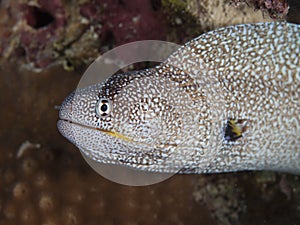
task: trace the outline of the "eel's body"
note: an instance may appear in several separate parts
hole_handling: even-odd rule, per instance
[[[207,173],[246,170],[273,170],[300,173],[300,59],[300,25],[285,23],[258,23],[232,26],[203,34],[180,48],[163,63],[155,68],[123,74],[114,75],[103,83],[91,86],[73,93],[64,102],[61,108],[58,126],[61,133],[78,147],[89,157],[99,162],[125,165],[130,167],[148,171],[165,172],[180,172]]]

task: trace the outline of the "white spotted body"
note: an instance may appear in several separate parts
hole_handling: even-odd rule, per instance
[[[78,147],[89,157],[99,162],[118,164],[148,171],[163,172],[180,172],[207,173],[246,170],[273,170],[300,173],[300,60],[300,25],[285,23],[259,23],[233,26],[206,33],[184,45],[169,57],[167,61],[155,68],[142,71],[116,75],[104,82],[78,91],[69,96],[62,105],[58,127],[61,133]],[[99,101],[108,100],[109,115],[99,116]],[[231,134],[241,134],[235,137]]]

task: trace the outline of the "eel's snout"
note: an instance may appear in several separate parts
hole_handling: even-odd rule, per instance
[[[69,95],[69,96],[65,98],[61,106],[60,105],[59,115],[59,119],[66,120],[71,120],[73,112],[72,111],[72,105],[75,93],[76,92],[74,92]]]
[[[66,98],[65,99],[60,107],[59,112],[59,119],[57,122],[57,126],[58,130],[62,135],[68,139],[71,135],[71,128],[70,130],[71,123],[72,113],[73,115],[72,108],[72,103],[74,98],[74,94],[76,93],[73,92]]]

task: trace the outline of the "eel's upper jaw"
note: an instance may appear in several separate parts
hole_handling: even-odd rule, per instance
[[[91,144],[93,137],[97,139],[101,137],[106,140],[110,140],[117,139],[127,142],[131,141],[131,138],[125,136],[116,132],[99,128],[92,124],[86,123],[82,117],[81,113],[81,109],[78,104],[80,97],[80,93],[73,92],[64,100],[60,108],[59,113],[59,119],[57,122],[57,127],[59,131],[65,138],[71,142],[80,149]]]
[[[79,114],[76,111],[76,100],[75,92],[73,92],[64,100],[60,108],[59,113],[59,118],[57,122],[57,127],[59,132],[67,139],[71,142],[78,147],[78,127],[80,130],[82,125],[82,129],[86,129],[88,127],[85,127],[78,122],[76,122],[76,116]]]
[[[59,114],[59,119],[69,121],[71,121],[74,115],[73,108],[72,106],[75,95],[75,92],[73,92],[67,97],[66,97],[60,107]]]

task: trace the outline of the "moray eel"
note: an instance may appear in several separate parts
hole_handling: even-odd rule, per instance
[[[300,91],[300,26],[293,23],[269,23],[246,24],[230,26],[206,33],[182,46],[164,62],[154,68],[114,75],[102,83],[93,85],[76,91],[66,98],[61,107],[59,115],[58,128],[62,135],[72,142],[88,157],[98,162],[110,164],[124,165],[138,170],[169,173],[177,172],[186,173],[210,173],[249,170],[272,170],[300,174]]]

